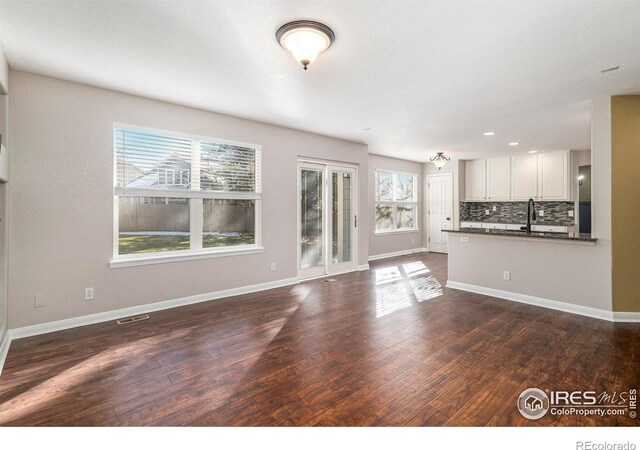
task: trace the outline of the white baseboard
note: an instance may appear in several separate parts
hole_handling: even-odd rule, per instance
[[[369,256],[368,260],[371,261],[388,258],[402,256],[417,253],[425,252],[427,250],[424,248],[413,248],[415,249],[410,249],[399,251],[382,254],[374,255]]]
[[[506,291],[453,281],[447,281],[446,287],[486,295],[508,300],[561,311],[599,319],[603,320],[619,322],[640,322],[640,313],[614,313],[609,311],[547,299]]]
[[[640,312],[613,312],[613,321],[616,322],[640,322]]]
[[[125,317],[153,312],[187,305],[256,292],[297,284],[298,278],[289,278],[270,282],[197,295],[148,304],[111,311],[46,323],[9,330],[8,334],[11,340],[43,334],[118,319]]]
[[[365,264],[361,265],[358,265],[357,267],[357,271],[363,271],[368,270],[370,269],[369,264]]]
[[[11,342],[11,339],[9,334],[8,331],[0,341],[0,376],[8,353]]]

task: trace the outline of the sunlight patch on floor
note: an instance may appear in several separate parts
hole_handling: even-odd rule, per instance
[[[400,272],[399,267],[393,266],[395,267],[389,267],[377,269],[374,270],[376,279],[376,285],[380,285],[393,282],[398,281],[402,279],[402,275]]]
[[[380,318],[411,306],[443,295],[442,286],[433,275],[425,276],[431,272],[421,261],[417,261],[396,266],[374,269],[376,282],[376,317]]]

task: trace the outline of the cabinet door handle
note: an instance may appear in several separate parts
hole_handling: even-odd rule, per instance
[[[358,220],[357,215],[355,215],[354,218],[354,228],[357,228]]]

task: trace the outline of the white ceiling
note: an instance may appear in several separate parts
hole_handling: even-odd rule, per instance
[[[640,92],[640,1],[490,1],[330,0],[296,1],[237,0],[200,2],[180,1],[102,1],[58,2],[0,1],[0,37],[11,68],[23,70],[167,101],[365,143],[370,152],[425,162],[438,151],[460,158],[510,154],[535,150],[590,148],[589,99],[603,95]],[[336,32],[336,43],[305,71],[277,43],[273,34],[282,23],[303,18],[324,22]],[[620,64],[617,72],[601,74],[600,69]],[[509,141],[520,141],[520,147],[507,147]],[[484,137],[483,131],[496,131],[496,136]]]

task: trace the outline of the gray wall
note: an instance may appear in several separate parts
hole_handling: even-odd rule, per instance
[[[0,45],[0,94],[7,94],[9,89],[8,87],[9,79],[9,67],[7,61],[5,57],[4,51],[1,42]]]
[[[7,227],[8,183],[0,183],[0,345],[5,336],[7,328],[7,315],[8,311],[7,298]],[[5,151],[9,151],[8,129],[9,113],[9,106],[8,95],[2,95],[8,93],[8,65],[1,44],[0,45],[0,133],[3,137],[2,141],[5,147]]]
[[[12,155],[12,181],[10,185],[9,256],[9,327],[14,328],[172,299],[295,277],[297,273],[297,156],[326,159],[359,165],[359,203],[361,207],[359,226],[358,264],[366,264],[369,252],[370,217],[368,213],[368,153],[364,145],[184,107],[18,71],[11,71],[10,123]],[[259,144],[263,151],[263,172],[262,233],[265,252],[258,254],[113,269],[108,268],[113,242],[113,157],[112,128],[114,122]],[[34,294],[44,294],[48,306],[34,309]],[[84,287],[95,287],[96,299],[84,301]],[[270,262],[277,262],[277,271],[270,272]]]
[[[422,212],[424,206],[422,185],[423,181],[421,163],[376,155],[369,155],[369,166],[368,183],[369,197],[366,210],[360,214],[366,214],[370,222],[369,241],[369,252],[372,257],[389,253],[419,249],[423,248],[422,227],[423,229]],[[414,232],[406,232],[379,234],[375,235],[375,170],[384,170],[418,174],[418,184],[414,187],[418,193],[418,230]]]

